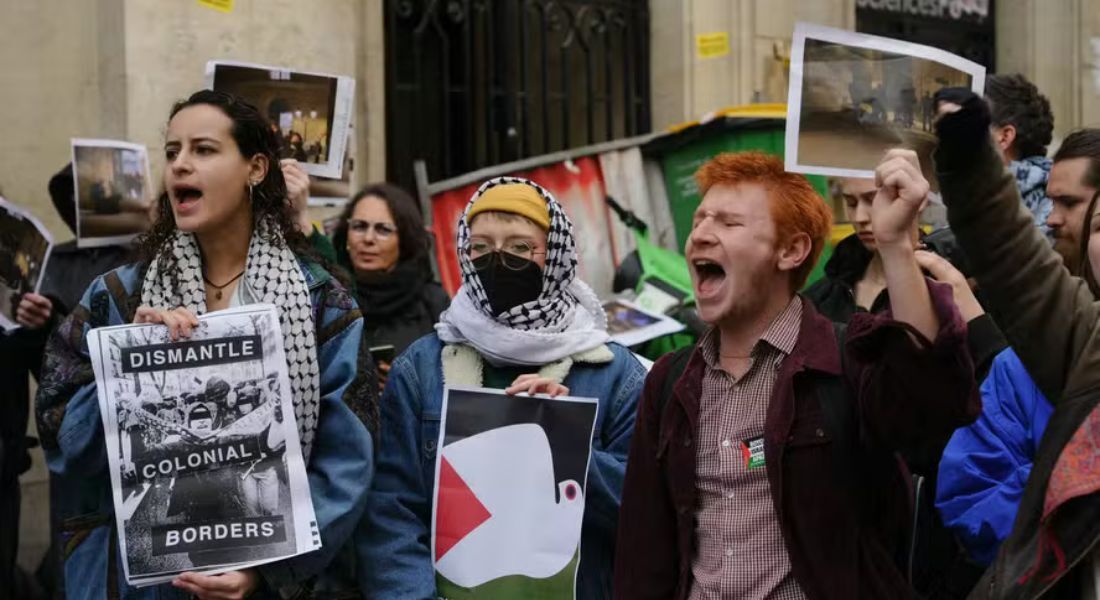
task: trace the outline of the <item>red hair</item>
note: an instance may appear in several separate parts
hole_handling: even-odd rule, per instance
[[[701,197],[715,185],[733,186],[744,183],[755,183],[764,186],[770,200],[770,214],[775,224],[780,244],[786,241],[796,234],[803,233],[808,235],[812,243],[811,250],[805,261],[791,272],[793,288],[798,290],[804,285],[821,254],[827,237],[832,228],[832,214],[824,201],[802,175],[785,171],[781,158],[755,151],[743,152],[719,154],[699,168],[695,175]]]

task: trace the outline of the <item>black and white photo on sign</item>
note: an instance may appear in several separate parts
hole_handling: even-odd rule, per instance
[[[38,291],[52,247],[52,238],[47,229],[32,214],[0,196],[0,329],[9,330],[18,328],[14,315],[22,294]]]
[[[342,178],[356,82],[350,77],[300,71],[286,68],[231,61],[214,60],[206,64],[206,84],[210,89],[232,93],[254,105],[267,119],[284,143],[284,157],[298,160],[310,175],[335,179]]]
[[[620,299],[614,299],[603,304],[608,323],[608,332],[611,336],[611,340],[628,347],[640,344],[658,337],[682,331],[685,325],[667,316],[646,310],[634,303]]]
[[[981,96],[984,89],[985,70],[982,66],[939,49],[891,39],[803,23],[797,23],[792,44],[786,132],[785,162],[787,171],[846,177],[872,177],[874,169],[888,149],[902,147],[916,151],[927,174],[931,172],[931,154],[936,140],[933,125],[935,110],[933,98],[938,90],[951,87],[967,87]]]
[[[296,427],[278,316],[273,306],[255,305],[201,316],[201,324],[190,339],[170,343],[165,326],[134,325],[95,329],[89,335],[89,351],[92,356],[108,450],[119,540],[128,581],[135,585],[161,583],[186,570],[213,573],[270,562],[316,549],[320,545]]]
[[[78,247],[102,246],[126,243],[149,227],[152,201],[147,150],[145,146],[121,141],[89,139],[72,139],[72,163],[75,194]]]

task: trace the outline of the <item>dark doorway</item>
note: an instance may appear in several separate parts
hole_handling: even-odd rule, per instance
[[[429,177],[434,181],[504,162],[647,132],[650,126],[649,47],[648,0],[389,0],[385,1],[387,169],[389,180],[414,190],[413,161],[426,159]]]
[[[973,3],[955,2],[928,2],[912,0],[858,0],[856,12],[856,31],[893,38],[935,47],[958,55],[985,66],[990,73],[994,72],[996,54],[995,35],[994,0]]]

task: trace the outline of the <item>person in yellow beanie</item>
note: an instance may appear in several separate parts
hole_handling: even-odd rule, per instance
[[[564,394],[599,399],[586,483],[579,567],[571,566],[551,578],[525,580],[522,597],[550,597],[563,583],[580,598],[609,598],[616,526],[626,460],[645,370],[627,349],[609,341],[604,311],[594,292],[576,277],[577,255],[571,221],[551,194],[532,181],[504,176],[484,183],[472,197],[459,224],[457,244],[463,284],[436,326],[436,333],[417,341],[394,362],[381,404],[381,427],[385,432],[378,449],[374,484],[368,498],[368,541],[359,548],[360,587],[372,597],[438,597],[445,594],[437,586],[432,553],[432,508],[435,496],[435,462],[444,392],[446,386],[502,388],[507,394]],[[530,523],[532,532],[549,524]]]
[[[544,231],[549,231],[551,222],[550,213],[545,200],[541,197],[536,189],[530,185],[521,183],[513,183],[500,185],[487,189],[481,196],[476,196],[467,213],[467,219],[471,224],[479,214],[491,212],[505,213],[523,216]]]

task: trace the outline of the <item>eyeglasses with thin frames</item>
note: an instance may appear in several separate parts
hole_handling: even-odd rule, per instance
[[[366,237],[367,233],[373,229],[375,236],[381,240],[387,240],[397,233],[396,225],[388,223],[373,223],[357,219],[348,219],[348,235],[358,237]]]
[[[475,260],[493,252],[498,252],[502,263],[505,267],[514,270],[521,270],[532,260],[535,255],[546,254],[545,250],[538,250],[531,241],[519,239],[506,241],[503,245],[497,246],[487,240],[475,239],[470,241],[467,252],[471,260]]]

